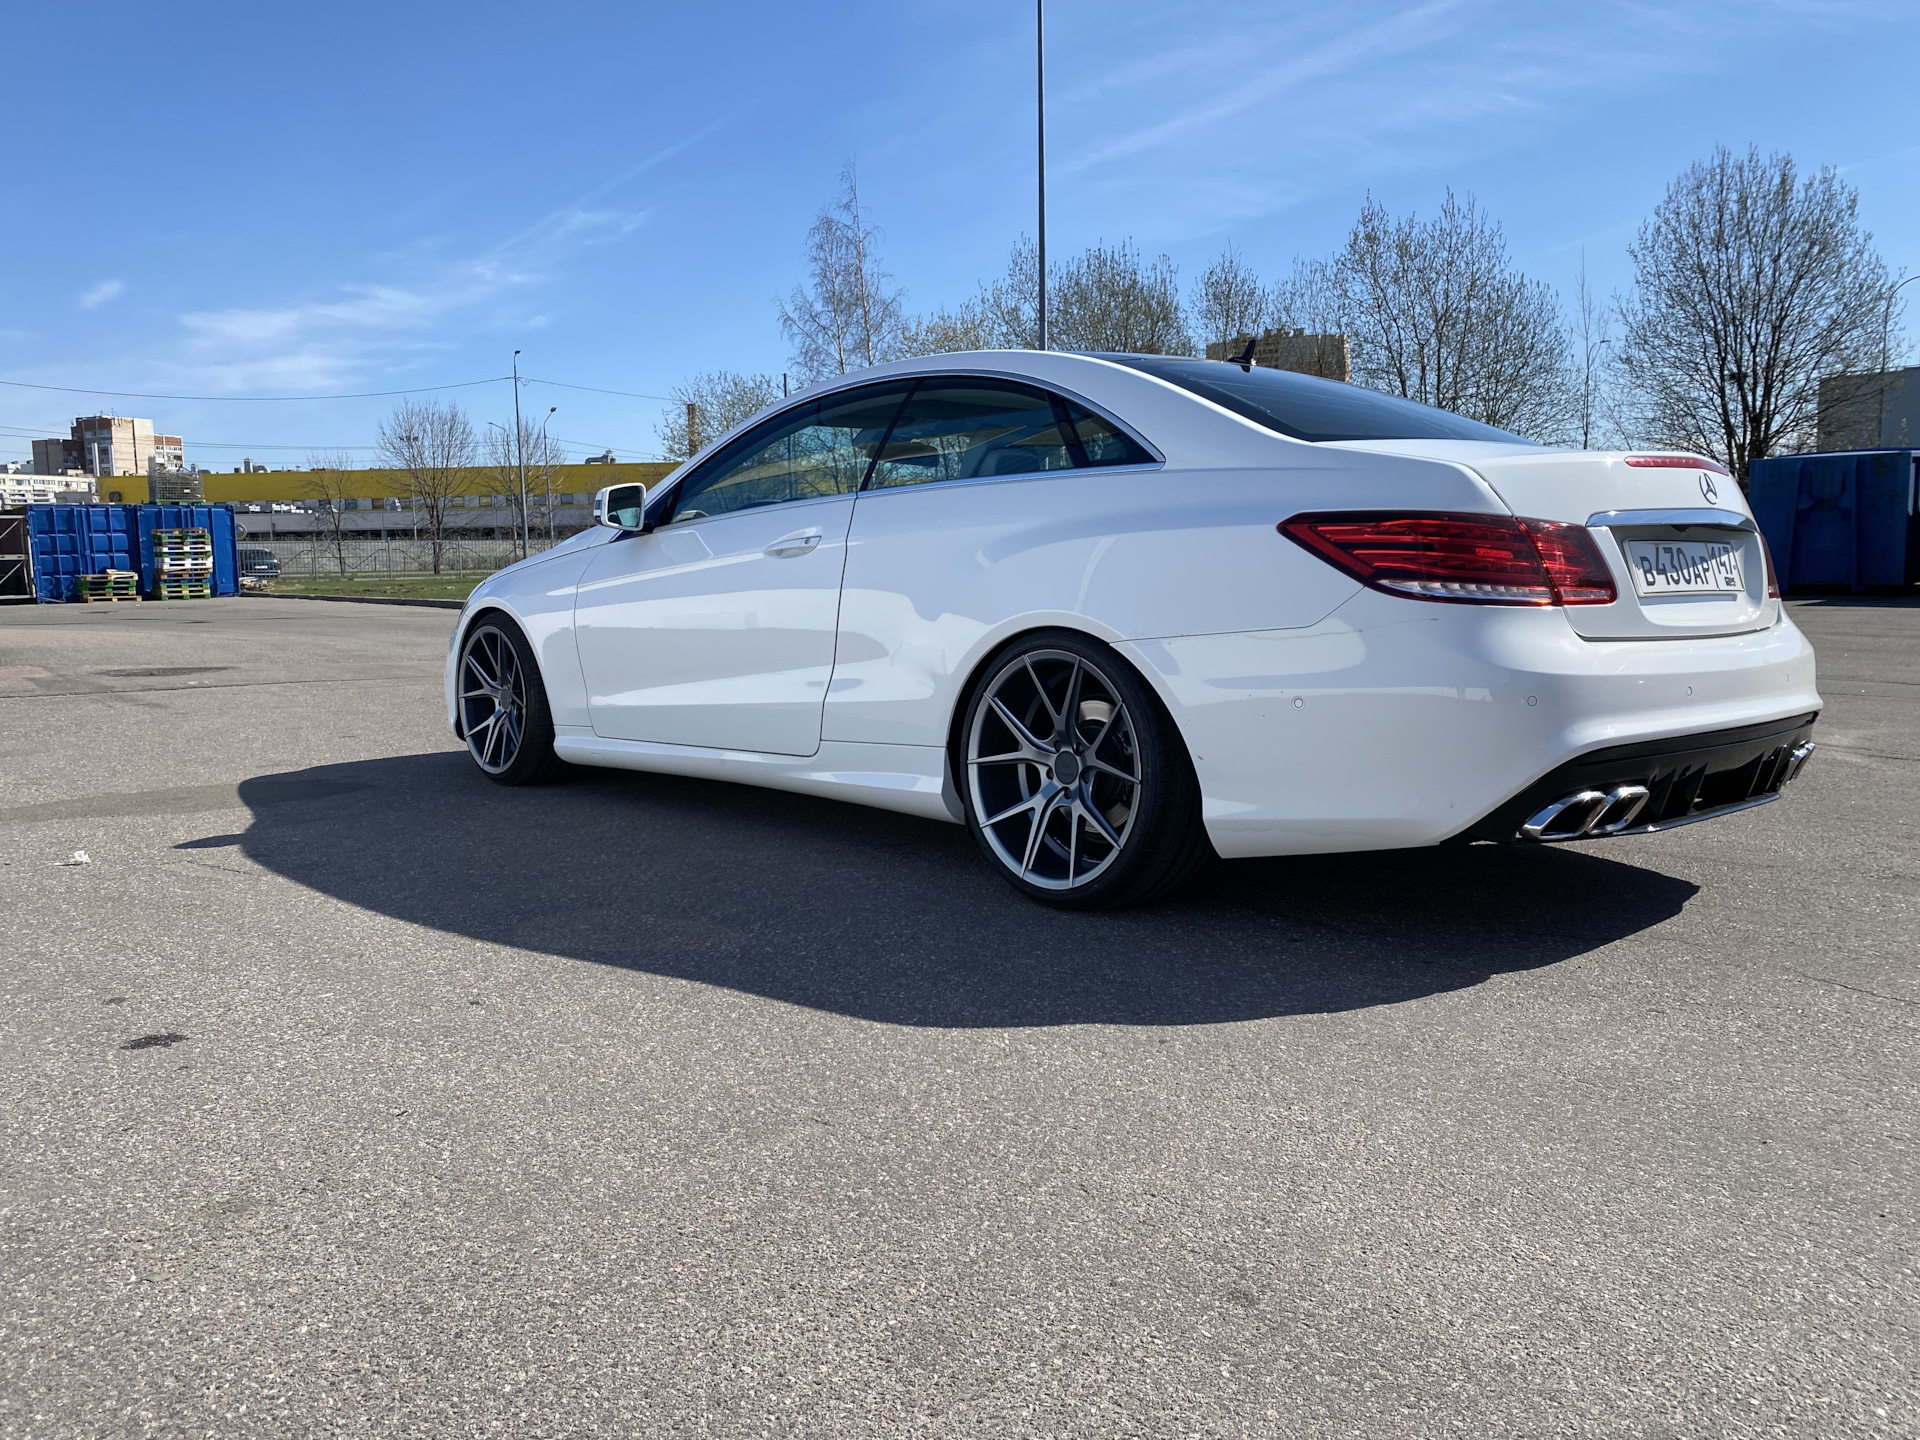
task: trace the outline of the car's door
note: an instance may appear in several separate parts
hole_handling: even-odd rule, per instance
[[[1012,609],[1072,612],[1087,604],[1089,583],[1110,584],[1096,573],[1107,549],[1106,518],[1151,492],[1159,461],[1142,444],[1077,402],[1028,384],[987,377],[934,377],[921,380],[898,417],[856,506],[843,589],[837,657],[823,734],[830,740],[927,745],[943,744],[956,666],[983,632]]]
[[[846,537],[854,498],[907,387],[901,383],[854,390],[797,406],[757,426],[707,459],[649,511],[654,529],[613,540],[593,557],[577,590],[575,628],[593,730],[602,737],[795,755],[814,754],[820,742],[822,707],[831,673]]]

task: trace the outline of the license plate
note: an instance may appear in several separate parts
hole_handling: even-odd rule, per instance
[[[1738,592],[1745,590],[1738,553],[1732,544],[1718,541],[1640,540],[1627,542],[1627,555],[1639,595],[1694,594]]]

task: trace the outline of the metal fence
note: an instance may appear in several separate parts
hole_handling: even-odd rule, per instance
[[[350,576],[366,577],[433,572],[433,546],[428,542],[408,539],[344,541],[337,555],[331,543],[285,537],[273,539],[241,539],[240,548],[271,550],[280,561],[281,573],[288,578],[339,576],[343,571]],[[457,575],[490,573],[519,559],[518,542],[508,539],[450,539],[441,545],[440,573]],[[547,548],[543,535],[532,539],[532,553],[538,553]]]

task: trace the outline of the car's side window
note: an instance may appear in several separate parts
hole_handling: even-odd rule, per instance
[[[676,488],[671,515],[661,523],[673,523],[790,501],[847,494],[857,492],[908,388],[905,383],[869,387],[798,406],[740,436],[708,460]]]
[[[946,379],[922,382],[905,405],[868,482],[868,489],[894,488],[944,480],[968,479],[1069,469],[1076,465],[1075,444],[1053,397],[1042,391],[1016,384],[985,379]]]
[[[902,410],[866,484],[869,489],[897,488],[932,482],[1030,474],[1095,466],[1156,463],[1143,447],[1081,405],[1031,386],[986,378],[955,377],[921,381]]]
[[[1071,400],[1061,399],[1072,431],[1083,451],[1086,465],[1096,467],[1157,464],[1155,457],[1137,442],[1104,419]]]

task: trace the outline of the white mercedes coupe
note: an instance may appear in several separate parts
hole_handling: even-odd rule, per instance
[[[450,724],[482,772],[507,785],[549,780],[568,762],[744,781],[967,824],[990,862],[1023,894],[1052,905],[1090,909],[1168,893],[1210,858],[1426,847],[1448,841],[1561,842],[1663,830],[1771,802],[1807,761],[1819,700],[1812,649],[1784,612],[1768,555],[1738,486],[1715,462],[1688,455],[1557,451],[1458,416],[1353,386],[1238,363],[1122,354],[979,352],[889,364],[813,388],[735,428],[652,487],[616,485],[595,498],[595,527],[485,580],[458,618],[445,677]]]

